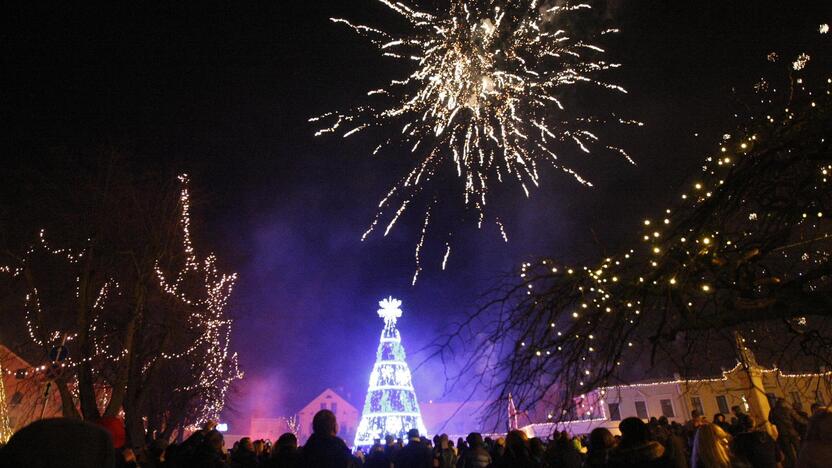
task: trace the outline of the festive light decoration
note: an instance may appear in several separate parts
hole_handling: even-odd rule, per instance
[[[292,417],[285,418],[285,421],[290,433],[294,434],[297,438],[299,436],[301,429],[301,425],[297,415],[290,416]]]
[[[157,258],[155,269],[160,293],[174,298],[173,310],[183,311],[184,316],[176,324],[182,336],[191,337],[181,341],[179,350],[159,349],[157,354],[150,353],[141,364],[143,375],[159,360],[172,361],[193,374],[192,382],[173,390],[184,395],[197,395],[200,407],[191,417],[191,428],[199,427],[208,419],[218,420],[231,384],[244,376],[239,369],[237,354],[230,352],[230,335],[232,322],[227,316],[227,304],[237,278],[236,274],[224,274],[216,267],[217,259],[213,253],[201,260],[197,256],[191,237],[189,177],[185,173],[178,177],[181,184],[179,199],[180,216],[178,221],[184,260],[182,266],[169,276]],[[86,331],[92,350],[90,354],[77,357],[70,356],[59,364],[61,369],[73,369],[83,363],[88,363],[95,374],[102,368],[111,368],[131,352],[124,344],[119,334],[113,331],[115,326],[105,314],[112,299],[122,294],[120,283],[114,278],[107,278],[98,289],[91,306],[89,325]],[[30,284],[24,302],[24,311],[27,330],[32,342],[46,350],[77,338],[79,331],[42,329],[49,311],[41,306],[38,288]],[[74,282],[80,284],[81,273],[74,272],[73,268],[80,268],[79,260],[85,257],[88,247],[79,250],[52,247],[48,241],[45,230],[41,230],[36,241],[29,247],[17,266],[2,266],[0,272],[15,277],[21,277],[36,255],[51,256],[65,261],[75,275]],[[21,369],[23,378],[29,378],[38,373],[48,372],[50,366],[41,365],[28,369]],[[111,388],[101,393],[105,400],[98,401],[99,411],[103,411],[113,393]],[[77,378],[69,384],[69,391],[78,397]],[[80,296],[76,286],[75,299]]]
[[[206,420],[218,420],[231,384],[244,376],[239,369],[237,354],[229,351],[232,320],[226,316],[227,303],[237,278],[237,274],[222,274],[217,269],[215,255],[209,254],[202,263],[198,260],[190,235],[190,196],[187,173],[179,177],[182,187],[180,196],[182,241],[186,256],[183,268],[179,271],[173,283],[168,282],[157,261],[156,270],[160,285],[165,292],[189,305],[196,306],[187,321],[190,328],[198,331],[198,337],[191,346],[179,353],[163,353],[159,356],[165,359],[182,358],[193,353],[198,353],[199,359],[191,361],[192,371],[198,376],[195,383],[181,388],[183,392],[197,392],[202,395],[202,409],[190,428],[200,427]],[[195,275],[205,286],[200,290],[203,295],[199,300],[182,293],[182,286],[190,275]]]
[[[569,31],[572,19],[591,9],[589,3],[544,5],[538,0],[453,0],[435,13],[419,11],[400,1],[377,0],[408,22],[410,32],[401,36],[341,19],[332,19],[371,41],[384,56],[405,62],[414,69],[405,77],[391,81],[386,87],[367,92],[368,97],[379,101],[344,112],[331,112],[309,120],[326,126],[315,134],[339,133],[345,138],[376,126],[398,131],[374,149],[373,155],[390,146],[406,146],[419,162],[379,203],[376,216],[361,240],[375,230],[382,216],[390,218],[384,231],[385,237],[417,196],[426,191],[426,184],[444,171],[453,170],[460,181],[465,208],[476,211],[481,227],[493,185],[512,178],[528,197],[530,187],[539,185],[541,166],[557,167],[583,185],[593,184],[561,161],[570,153],[587,153],[597,145],[634,163],[623,149],[601,143],[593,129],[610,121],[622,124],[642,124],[613,116],[601,117],[567,111],[563,96],[569,88],[584,86],[625,93],[625,89],[602,78],[603,73],[620,65],[602,60],[603,48],[578,37],[577,31]],[[420,268],[419,259],[430,217],[430,209],[436,202],[435,196],[425,212],[421,235],[416,250],[416,280]],[[606,37],[619,31],[608,28],[599,34]],[[503,238],[507,239],[502,223],[495,219]],[[446,262],[450,249],[446,249],[442,264]]]
[[[4,445],[9,440],[12,435],[12,429],[10,425],[5,389],[2,364],[0,364],[0,446]]]
[[[374,439],[383,438],[388,434],[398,438],[405,438],[408,431],[413,428],[418,429],[421,435],[426,436],[427,432],[422,419],[412,382],[412,377],[405,356],[399,331],[396,325],[397,319],[402,316],[401,301],[390,297],[379,302],[378,314],[384,321],[384,327],[381,334],[375,362],[371,375],[361,420],[357,429],[354,446],[368,446],[373,444]]]
[[[580,414],[589,417],[582,417],[577,419],[560,421],[561,424],[580,422],[595,422],[608,420],[605,408],[605,399],[610,393],[631,388],[653,388],[668,385],[683,385],[689,387],[695,387],[702,384],[720,383],[729,382],[729,375],[733,374],[742,368],[743,364],[739,360],[733,368],[721,371],[721,377],[662,380],[657,380],[611,386],[602,386],[592,391],[594,398],[587,398],[586,394],[582,395],[575,407],[581,409]],[[817,379],[828,380],[832,375],[832,371],[800,373],[785,373],[776,367],[770,368],[763,368],[755,367],[755,371],[765,374],[775,373],[775,379],[797,379]],[[747,412],[749,407],[745,395],[740,395]],[[548,424],[532,424],[533,427],[545,428]],[[818,383],[810,380],[813,385]],[[786,386],[793,385],[787,383]]]
[[[677,205],[638,222],[641,244],[591,265],[576,266],[545,259],[521,264],[518,281],[506,286],[490,303],[500,314],[492,319],[492,309],[480,309],[438,344],[445,353],[466,329],[488,338],[468,352],[474,357],[461,368],[481,367],[500,376],[498,401],[503,405],[510,391],[515,401],[538,401],[542,392],[555,387],[565,392],[563,414],[569,413],[573,393],[628,382],[639,374],[631,369],[650,359],[665,359],[686,373],[704,364],[706,353],[719,354],[720,333],[740,330],[753,344],[774,343],[782,336],[789,351],[775,344],[769,351],[780,356],[803,355],[816,367],[830,363],[827,332],[832,331],[832,321],[828,320],[829,263],[832,258],[832,228],[827,215],[832,204],[829,175],[832,168],[828,131],[832,114],[832,77],[810,73],[809,53],[799,53],[791,60],[783,60],[785,83],[766,79],[767,87],[754,87],[759,106],[749,105],[735,133],[726,133],[683,192]],[[488,328],[472,327],[473,320],[488,317]],[[775,64],[782,59],[772,52],[767,59]],[[829,376],[824,373],[796,375]]]

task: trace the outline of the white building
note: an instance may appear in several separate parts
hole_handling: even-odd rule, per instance
[[[628,417],[638,417],[646,421],[653,417],[667,417],[669,421],[683,423],[690,419],[692,410],[696,410],[710,420],[716,413],[724,413],[730,420],[730,407],[737,405],[766,422],[771,402],[775,397],[782,397],[798,409],[802,408],[807,411],[812,403],[829,404],[832,400],[832,372],[789,374],[776,368],[768,369],[757,366],[752,356],[751,365],[747,367],[740,363],[718,377],[690,380],[677,378],[658,381],[647,381],[626,385],[600,388],[587,393],[577,400],[576,418],[567,422],[531,424],[522,429],[531,436],[546,437],[555,429],[568,431],[573,434],[585,434],[597,427],[604,427],[617,434],[619,421]],[[763,392],[758,391],[755,387],[763,388]]]
[[[314,415],[319,411],[325,409],[332,411],[336,416],[339,428],[338,436],[349,443],[354,439],[356,430],[360,417],[359,411],[347,401],[331,389],[327,388],[322,393],[312,400],[297,413],[297,417],[299,424],[298,437],[300,445],[304,443],[312,433],[312,423]]]

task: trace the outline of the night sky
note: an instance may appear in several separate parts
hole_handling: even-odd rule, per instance
[[[414,268],[413,251],[421,221],[417,211],[404,218],[388,237],[359,242],[380,198],[411,164],[406,153],[371,158],[372,138],[316,138],[308,117],[358,104],[365,92],[400,76],[400,66],[378,57],[371,46],[327,18],[342,17],[384,28],[401,27],[395,16],[371,0],[306,1],[276,0],[269,2],[133,2],[129,4],[36,5],[31,2],[4,3],[0,10],[2,153],[8,181],[29,165],[57,163],[61,151],[109,145],[142,158],[147,164],[190,172],[197,201],[194,216],[198,249],[217,252],[224,267],[241,275],[232,303],[236,326],[233,338],[246,377],[232,403],[237,411],[227,417],[242,425],[249,415],[274,416],[293,413],[327,386],[337,389],[360,408],[382,323],[376,314],[377,301],[388,294],[403,299],[404,316],[399,323],[412,365],[420,360],[417,351],[483,301],[483,295],[522,261],[544,255],[568,261],[591,260],[634,241],[641,217],[662,211],[731,124],[737,101],[731,88],[745,91],[772,67],[764,58],[771,50],[791,58],[832,14],[830,2],[725,0],[699,2],[623,0],[594,3],[602,18],[623,31],[608,48],[609,58],[625,66],[613,76],[631,93],[588,100],[644,122],[643,128],[611,132],[638,162],[636,167],[601,152],[571,159],[596,185],[585,189],[559,172],[545,171],[542,187],[528,200],[510,189],[496,208],[502,212],[510,242],[504,244],[496,228],[458,227],[447,271],[440,271],[441,249],[426,247],[424,271],[415,287],[409,286]],[[441,365],[431,360],[415,374],[416,395],[425,400],[443,396]]]

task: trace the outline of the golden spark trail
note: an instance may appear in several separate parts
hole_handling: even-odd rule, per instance
[[[627,125],[641,123],[616,117],[605,119],[568,110],[563,98],[573,87],[594,87],[616,93],[627,93],[623,87],[606,81],[601,75],[621,65],[602,60],[604,48],[570,33],[571,15],[586,15],[592,6],[585,3],[556,5],[536,0],[450,0],[450,7],[433,13],[420,11],[400,1],[376,0],[409,23],[408,33],[394,34],[339,18],[330,19],[372,42],[383,56],[405,61],[410,68],[410,73],[366,94],[373,103],[357,106],[346,112],[331,112],[308,120],[322,126],[315,135],[338,134],[345,138],[377,127],[397,133],[374,148],[372,155],[394,145],[417,162],[409,174],[389,191],[362,240],[374,231],[381,216],[388,220],[383,234],[387,235],[408,207],[420,204],[411,203],[428,182],[447,172],[462,182],[462,201],[481,221],[496,184],[514,180],[527,197],[531,186],[539,187],[541,166],[558,168],[583,186],[592,186],[591,182],[557,157],[591,152],[595,146],[634,163],[624,149],[601,143],[592,129],[607,123]],[[417,264],[425,240],[426,222],[423,226],[416,253]],[[607,37],[619,30],[605,29],[596,35]],[[445,265],[451,249],[448,245],[441,265]],[[497,221],[503,239],[507,238],[503,225]]]

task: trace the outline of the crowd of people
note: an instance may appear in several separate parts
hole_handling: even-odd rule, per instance
[[[320,410],[313,418],[313,433],[301,448],[294,433],[283,434],[275,443],[245,437],[226,449],[223,436],[211,421],[178,445],[157,439],[138,455],[125,446],[124,428],[111,421],[103,421],[96,425],[69,419],[49,419],[36,422],[17,432],[0,452],[0,467],[34,467],[199,468],[627,468],[811,468],[832,466],[832,410],[815,404],[810,415],[791,407],[779,398],[771,410],[767,424],[733,406],[729,422],[724,414],[716,414],[710,421],[694,410],[687,424],[670,423],[666,418],[652,418],[647,422],[631,416],[619,422],[620,436],[600,427],[588,434],[572,436],[565,432],[556,432],[547,440],[529,437],[521,430],[511,430],[503,437],[484,437],[477,432],[453,441],[445,433],[427,440],[414,428],[407,433],[407,441],[390,436],[375,441],[372,447],[352,451],[343,440],[337,437],[338,427],[335,415],[329,410]]]

